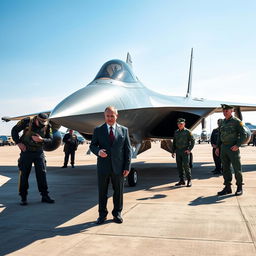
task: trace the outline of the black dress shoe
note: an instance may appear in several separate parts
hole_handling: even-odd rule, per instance
[[[41,202],[44,203],[49,203],[50,204],[55,203],[55,200],[51,199],[48,195],[46,196],[42,196]]]
[[[24,206],[28,204],[27,201],[27,196],[21,196],[21,200],[20,205]]]
[[[21,200],[20,205],[23,206],[27,205],[27,203],[28,205],[27,200]]]
[[[187,183],[187,187],[191,187],[192,185],[192,184],[191,180],[188,180]]]
[[[223,173],[219,170],[215,170],[215,171],[211,173],[215,174],[221,174]]]
[[[73,163],[72,168],[75,168],[74,164]]]
[[[123,221],[122,217],[118,216],[114,216],[113,220],[114,222],[119,224],[123,223]]]
[[[60,167],[63,168],[67,168],[67,166],[63,165],[65,166]]]
[[[107,218],[105,217],[99,217],[96,222],[97,225],[103,224]]]
[[[223,189],[223,190],[218,192],[217,195],[221,196],[222,195],[231,194],[232,192],[231,186],[230,185],[226,185]]]
[[[242,185],[238,185],[240,186],[237,186],[237,191],[236,189],[235,195],[238,196],[242,195],[243,193]]]
[[[174,185],[177,186],[185,185],[185,181],[184,180],[180,180],[179,182]]]

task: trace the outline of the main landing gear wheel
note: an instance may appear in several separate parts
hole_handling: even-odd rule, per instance
[[[128,176],[128,184],[131,188],[132,187],[136,186],[138,178],[137,171],[135,168],[131,168],[131,170]]]

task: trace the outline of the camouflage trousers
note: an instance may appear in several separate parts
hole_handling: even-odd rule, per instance
[[[187,180],[191,180],[191,170],[189,166],[189,157],[191,156],[184,152],[187,149],[177,149],[176,152],[176,159],[177,167],[179,175],[180,180],[184,180],[186,175]]]
[[[231,165],[231,163],[234,171],[236,181],[236,185],[242,185],[243,183],[242,170],[240,156],[240,150],[234,151],[231,150],[232,145],[223,145],[222,143],[221,148],[220,155],[223,168],[223,171],[224,185],[231,185],[232,178],[232,174]]]

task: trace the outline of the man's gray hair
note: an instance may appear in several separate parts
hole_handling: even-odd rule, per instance
[[[110,106],[106,107],[106,108],[104,112],[109,111],[111,111],[115,113],[115,114],[119,114],[118,113],[117,109],[113,106]]]

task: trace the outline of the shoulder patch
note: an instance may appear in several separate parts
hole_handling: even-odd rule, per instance
[[[243,126],[243,122],[241,120],[239,124],[241,125],[239,126]]]
[[[15,125],[20,126],[25,122],[22,120],[21,120]]]
[[[19,127],[20,126],[25,125],[23,124],[28,124],[30,120],[29,116],[28,118],[21,119],[21,120],[15,125]]]

